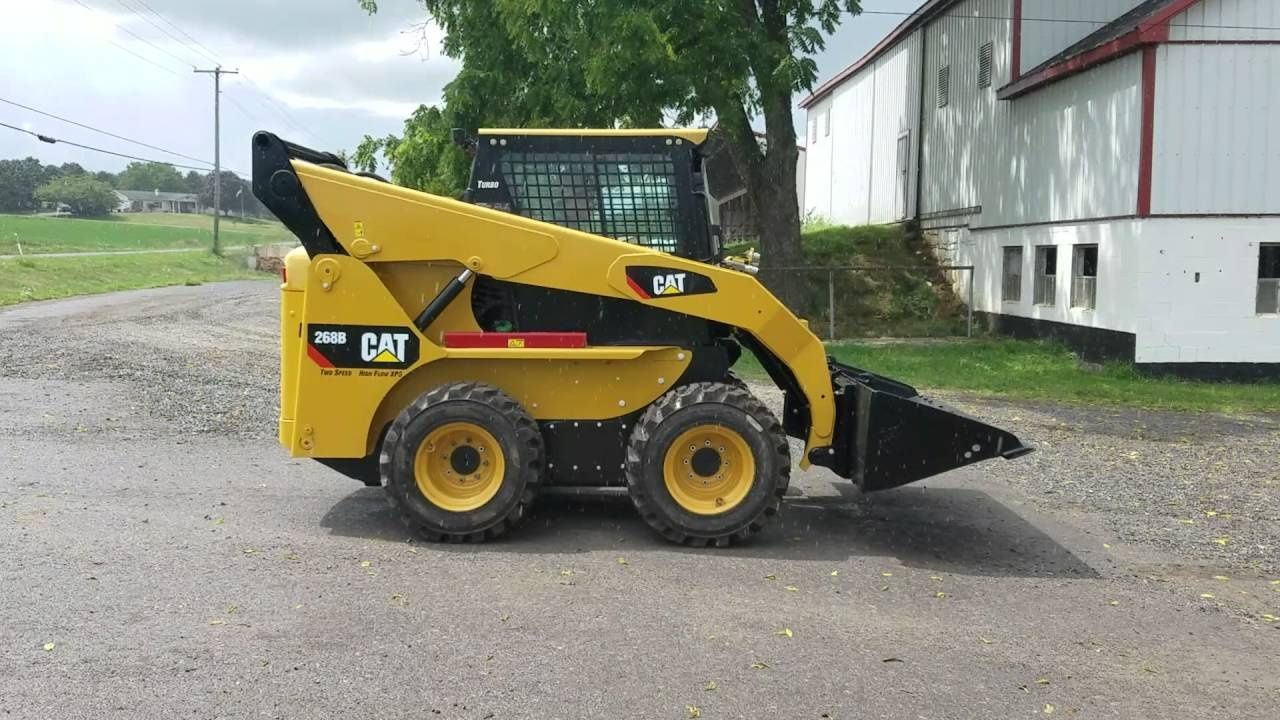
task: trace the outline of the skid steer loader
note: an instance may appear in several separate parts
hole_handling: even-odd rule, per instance
[[[473,141],[473,176],[463,201],[422,193],[348,170],[341,159],[260,132],[253,137],[253,192],[302,242],[286,259],[281,294],[281,405],[278,440],[295,456],[310,457],[386,491],[390,503],[406,523],[430,540],[477,541],[498,536],[520,523],[543,486],[625,486],[643,520],[673,542],[721,546],[750,536],[778,511],[793,466],[788,435],[804,444],[799,467],[823,466],[867,491],[892,488],[982,460],[1030,452],[1014,435],[929,402],[908,385],[833,361],[818,338],[750,273],[723,265],[703,192],[704,130],[482,130]],[[754,354],[785,398],[781,420],[730,372],[743,349]]]

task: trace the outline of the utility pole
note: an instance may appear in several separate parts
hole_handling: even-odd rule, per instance
[[[212,252],[216,255],[221,255],[221,250],[219,240],[219,225],[221,209],[220,135],[220,79],[222,74],[238,74],[238,71],[223,70],[219,64],[214,69],[206,70],[195,68],[194,72],[200,74],[212,74],[214,78],[214,140],[215,144],[213,185],[214,191],[213,244]]]

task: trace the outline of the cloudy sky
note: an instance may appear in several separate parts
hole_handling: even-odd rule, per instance
[[[328,150],[353,149],[363,135],[399,132],[403,119],[420,103],[436,103],[457,66],[439,53],[439,35],[415,0],[380,0],[381,13],[369,18],[350,0],[0,0],[0,97],[196,158],[213,159],[212,77],[192,73],[192,66],[238,68],[242,75],[225,77],[222,111],[223,165],[240,173],[249,170],[248,140],[255,129],[269,129],[303,144]],[[842,25],[818,60],[821,82],[856,59],[904,18],[900,15],[867,14]],[[59,138],[135,155],[194,165],[198,163],[125,143],[0,102],[0,121]],[[35,156],[47,163],[77,162],[90,169],[119,170],[128,161],[63,145],[50,145],[0,126],[0,158]],[[921,0],[865,0],[865,10],[897,13],[914,11]]]

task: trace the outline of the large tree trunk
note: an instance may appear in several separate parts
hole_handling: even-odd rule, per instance
[[[796,179],[798,151],[794,143],[782,149],[770,148],[762,162],[762,172],[757,183],[748,183],[748,191],[755,209],[762,256],[761,265],[761,279],[785,305],[798,312],[804,275],[791,269],[803,265]]]

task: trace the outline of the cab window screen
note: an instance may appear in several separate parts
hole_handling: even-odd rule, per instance
[[[674,162],[667,155],[647,153],[625,153],[617,154],[512,152],[502,156],[501,169],[518,213],[531,218],[600,235],[666,252],[676,252],[678,245],[677,221],[679,212]]]

